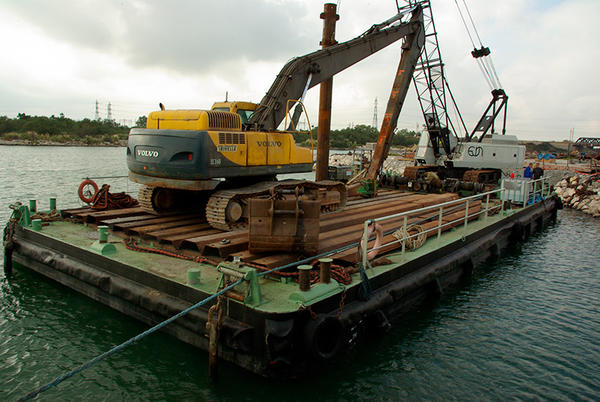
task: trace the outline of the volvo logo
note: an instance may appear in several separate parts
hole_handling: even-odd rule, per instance
[[[136,150],[137,157],[145,157],[158,158],[159,154],[159,152],[155,150],[150,150],[140,149]]]
[[[280,141],[258,141],[257,143],[259,147],[280,147],[282,146],[282,142]]]

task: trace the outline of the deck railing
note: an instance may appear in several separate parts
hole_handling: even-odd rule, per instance
[[[423,233],[428,237],[430,233],[437,232],[437,240],[441,237],[443,231],[447,228],[457,227],[462,225],[466,234],[469,222],[481,216],[486,220],[493,213],[499,212],[504,213],[505,201],[510,201],[516,205],[513,192],[505,187],[505,180],[502,180],[500,188],[463,198],[387,216],[364,221],[361,245],[361,255],[363,268],[368,266],[368,253],[374,250],[378,250],[391,245],[401,243],[401,253],[405,254],[407,242],[411,239],[415,239]],[[536,203],[542,200],[550,194],[551,188],[544,178],[536,180],[520,180],[522,194],[518,194],[518,198],[522,198],[523,206]],[[400,233],[401,237],[397,235],[397,240],[391,241],[369,249],[368,244],[369,239],[376,230],[376,225],[381,222],[402,219],[402,225],[386,232],[383,236],[392,233]],[[436,214],[422,219],[431,222],[437,218],[437,226],[410,235],[411,226],[419,223],[409,222],[409,217],[422,215],[428,212],[437,212]],[[448,215],[464,210],[464,216],[444,223],[444,214]],[[477,201],[481,201],[481,206],[475,213],[470,207]],[[489,203],[492,197],[499,199],[500,203]]]

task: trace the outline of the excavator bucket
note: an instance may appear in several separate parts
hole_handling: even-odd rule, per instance
[[[272,197],[268,199],[253,198],[249,200],[250,217],[249,222],[249,252],[256,253],[279,251],[289,251],[307,254],[318,254],[319,222],[321,204],[319,200],[288,199],[276,199]]]

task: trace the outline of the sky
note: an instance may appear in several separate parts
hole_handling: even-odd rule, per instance
[[[114,120],[130,125],[139,117],[157,109],[160,101],[169,109],[207,109],[216,101],[223,101],[227,92],[230,100],[260,101],[282,67],[290,59],[319,49],[322,30],[323,1],[313,0],[101,0],[0,0],[2,59],[0,66],[0,115],[14,117],[19,113],[34,115],[63,115],[76,119],[95,117],[96,100],[101,118],[107,117],[109,102]],[[494,64],[509,101],[507,132],[523,140],[559,141],[569,139],[570,130],[574,128],[574,137],[600,137],[600,46],[591,41],[600,37],[600,0],[431,0],[432,7],[447,78],[467,126],[473,127],[491,99],[490,89],[471,54],[472,46],[456,7],[466,1],[483,43],[491,49]],[[372,125],[376,98],[378,125],[382,120],[401,50],[398,42],[336,75],[333,86],[332,129],[360,124]],[[339,0],[336,39],[340,42],[354,38],[376,24],[396,14],[396,0]],[[412,84],[398,122],[398,128],[420,129],[423,121]],[[307,93],[306,103],[312,125],[317,123],[319,90],[315,87]]]

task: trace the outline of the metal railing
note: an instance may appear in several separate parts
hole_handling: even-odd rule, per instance
[[[455,200],[374,219],[364,220],[362,239],[360,247],[361,251],[361,261],[364,267],[368,267],[368,252],[381,249],[391,245],[401,243],[401,250],[402,256],[406,251],[407,241],[414,239],[423,233],[428,237],[430,232],[437,232],[437,239],[441,238],[442,232],[447,228],[459,227],[459,222],[464,227],[465,235],[469,221],[482,216],[485,221],[490,215],[497,212],[504,214],[505,200],[515,201],[507,197],[510,190],[505,189],[505,181],[503,180],[500,188],[486,192]],[[523,206],[534,204],[550,194],[551,188],[545,180],[543,178],[536,180],[523,180],[524,185]],[[380,222],[402,219],[402,224],[398,227],[383,233],[383,236],[392,233],[400,233],[396,240],[368,249],[368,240],[376,230],[376,225]],[[437,226],[409,235],[412,227],[423,222],[432,222],[437,218]],[[465,215],[444,223],[444,214],[448,215],[463,211]],[[434,212],[431,216],[427,216],[418,221],[409,222],[409,216],[417,217],[429,212]],[[472,207],[476,201],[481,201],[481,205],[475,213]],[[490,198],[496,196],[501,203],[490,203]]]
[[[543,199],[549,195],[551,191],[551,187],[549,183],[543,177],[536,180],[529,181],[529,185],[525,187],[526,189],[524,201],[528,204],[526,205],[533,204]]]

